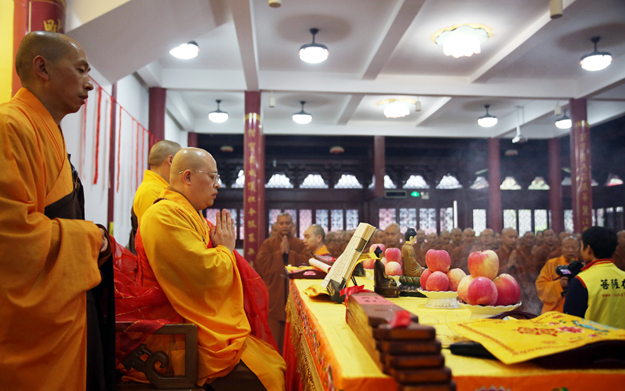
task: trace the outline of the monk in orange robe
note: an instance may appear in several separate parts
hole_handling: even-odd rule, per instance
[[[502,243],[500,247],[495,251],[499,259],[499,274],[508,272],[509,265],[509,258],[511,254],[517,247],[518,234],[516,230],[512,228],[503,228],[501,235]]]
[[[152,146],[148,158],[149,169],[145,170],[143,180],[136,192],[131,210],[131,229],[128,247],[130,251],[136,254],[135,247],[135,237],[142,217],[145,212],[158,198],[160,194],[169,184],[170,170],[173,157],[181,148],[179,144],[175,142],[167,140],[161,140]]]
[[[562,243],[562,249],[563,255],[557,258],[548,260],[542,269],[535,283],[538,296],[543,303],[542,312],[554,311],[563,312],[564,303],[565,299],[562,295],[563,290],[568,286],[568,278],[559,278],[556,272],[556,267],[560,265],[568,265],[571,261],[579,259],[579,255],[580,245],[578,240],[571,236],[564,239]]]
[[[469,273],[468,266],[468,257],[472,250],[475,240],[475,234],[474,230],[470,228],[466,228],[462,233],[462,245],[456,248],[450,253],[451,259],[451,268],[460,268],[468,274]]]
[[[87,378],[87,356],[88,342],[101,341],[98,328],[87,330],[87,311],[96,308],[90,290],[102,282],[99,267],[110,252],[105,230],[84,219],[84,206],[80,181],[69,160],[64,137],[59,125],[65,115],[78,111],[93,88],[88,76],[89,66],[86,55],[78,43],[64,35],[50,32],[33,32],[24,37],[17,52],[16,69],[23,86],[8,103],[0,105],[0,133],[2,149],[0,156],[0,312],[0,388],[7,390],[85,390],[86,386],[94,387],[93,377]],[[102,369],[102,358],[100,354],[100,365],[91,369]],[[104,377],[99,377],[98,384],[105,383]]]
[[[286,320],[286,314],[285,309],[288,292],[286,265],[298,266],[303,265],[308,265],[308,261],[312,256],[312,252],[306,248],[305,242],[291,235],[293,223],[292,218],[287,212],[277,216],[277,235],[266,239],[261,246],[254,265],[256,270],[269,289],[269,326],[280,351],[282,350]]]
[[[531,231],[525,233],[518,241],[519,245],[510,255],[506,269],[500,269],[500,273],[507,273],[513,276],[517,281],[520,287],[522,305],[521,309],[532,314],[541,314],[542,303],[538,297],[535,283],[541,270],[542,265],[537,264],[536,259],[532,254],[532,249],[535,243],[535,235]]]
[[[329,255],[329,251],[324,243],[325,237],[325,232],[321,226],[314,224],[305,230],[304,235],[304,242],[307,249],[315,255]]]
[[[214,390],[240,389],[251,390],[281,390],[285,389],[284,374],[286,367],[283,359],[271,345],[251,335],[251,327],[244,308],[243,286],[234,255],[235,239],[234,221],[225,209],[218,217],[212,231],[199,211],[212,206],[219,189],[217,166],[212,156],[204,150],[195,148],[184,148],[174,156],[172,167],[171,186],[161,193],[162,200],[150,207],[143,216],[139,232],[149,264],[158,283],[176,312],[189,322],[198,326],[198,385],[209,383]],[[172,357],[174,372],[182,371],[184,367],[184,354],[174,350]],[[206,247],[210,241],[212,247]]]
[[[550,259],[548,255],[557,250],[558,246],[557,239],[555,232],[551,229],[543,230],[542,236],[543,244],[539,244],[538,235],[537,236],[537,243],[535,248],[534,246],[533,252],[537,259],[540,263],[544,264]]]

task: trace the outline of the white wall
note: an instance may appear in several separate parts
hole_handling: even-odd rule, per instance
[[[174,141],[180,144],[185,149],[188,145],[188,132],[181,130],[179,126],[174,121],[171,117],[169,113],[167,113],[165,121],[165,139],[167,140]]]

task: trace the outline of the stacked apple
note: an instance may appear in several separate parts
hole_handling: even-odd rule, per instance
[[[458,288],[458,297],[465,302],[472,305],[478,305],[503,306],[517,303],[520,297],[520,288],[516,280],[511,275],[504,273],[497,276],[499,268],[499,260],[497,255],[492,249],[480,252],[474,252],[469,255],[468,260],[468,266],[470,273],[460,281]]]
[[[384,253],[384,257],[386,261],[385,266],[385,273],[390,276],[398,276],[402,275],[402,269],[401,265],[402,261],[402,257],[401,250],[397,248],[387,248]]]
[[[444,250],[437,250],[431,249],[426,254],[425,260],[427,267],[421,275],[420,282],[423,289],[430,291],[456,291],[461,280],[466,276],[465,272],[460,269],[456,268],[450,270],[451,260],[449,253]]]

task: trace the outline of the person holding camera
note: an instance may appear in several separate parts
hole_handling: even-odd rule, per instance
[[[565,313],[582,317],[611,327],[625,328],[625,314],[623,310],[625,306],[625,272],[616,267],[611,257],[618,244],[616,234],[611,230],[601,227],[590,227],[582,233],[582,244],[581,255],[585,265],[579,274],[569,282],[564,308]]]
[[[552,311],[563,312],[564,302],[564,298],[563,293],[567,288],[569,281],[569,277],[563,277],[557,273],[557,266],[570,265],[572,261],[577,260],[579,256],[579,251],[580,247],[579,242],[575,237],[570,236],[563,239],[562,244],[562,256],[548,260],[542,269],[535,283],[538,296],[543,304],[541,313]]]

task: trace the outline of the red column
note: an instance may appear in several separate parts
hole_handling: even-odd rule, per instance
[[[573,217],[574,233],[580,233],[592,226],[592,198],[591,175],[590,132],[590,127],[587,121],[587,104],[586,99],[570,99],[569,104],[572,123],[570,142],[571,144],[571,173],[572,187],[571,187],[573,206]]]
[[[245,223],[244,254],[245,258],[253,265],[265,235],[264,216],[265,212],[264,203],[264,139],[262,132],[260,117],[260,109],[261,95],[259,91],[245,91],[245,98],[244,152],[244,170],[245,176],[244,199],[244,219]]]
[[[164,140],[165,136],[165,126],[166,104],[166,89],[158,87],[153,87],[149,89],[149,120],[148,127],[156,139],[156,143],[158,141]]]
[[[50,31],[64,33],[65,22],[66,4],[66,0],[14,0],[14,37],[13,54],[15,58],[19,45],[22,39],[28,32],[37,31]],[[13,96],[21,87],[21,83],[14,68],[13,70],[12,87]]]
[[[110,124],[109,172],[108,203],[108,214],[107,212],[108,227],[110,235],[114,235],[114,210],[115,190],[116,188],[115,183],[116,177],[115,173],[116,155],[116,131],[117,95],[117,83],[113,83],[112,86]]]
[[[560,140],[557,138],[553,138],[549,140],[548,148],[549,152],[548,156],[549,162],[549,189],[551,219],[551,229],[558,233],[564,231],[564,225],[562,201],[562,189],[561,185],[562,179],[561,175],[560,148]]]
[[[385,166],[385,136],[374,136],[374,197],[383,197],[385,188],[384,189]]]
[[[188,139],[187,146],[190,147],[197,148],[198,146],[198,133],[192,132],[188,132]]]
[[[496,232],[501,232],[503,228],[503,219],[500,184],[501,184],[500,163],[500,144],[498,138],[488,138],[488,169],[489,191],[488,228],[492,229]]]

